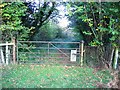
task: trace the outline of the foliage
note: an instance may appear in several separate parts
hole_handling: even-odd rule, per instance
[[[47,40],[52,40],[56,38],[57,37],[63,36],[62,35],[60,31],[61,31],[61,28],[53,22],[51,21],[48,22],[48,23],[44,25],[40,28],[39,27],[39,32],[34,36],[33,40],[44,40],[42,41]]]
[[[43,30],[45,24],[49,22],[48,21],[52,18],[53,18],[56,13],[57,12],[53,12],[58,10],[55,9],[55,3],[53,2],[39,2],[39,5],[38,5],[34,2],[8,2],[0,4],[0,7],[2,7],[2,13],[0,12],[2,19],[2,25],[0,27],[1,32],[2,30],[2,35],[6,37],[2,37],[2,38],[4,41],[11,40],[12,37],[16,37],[19,40],[33,40],[33,38],[41,29],[40,30],[41,26]],[[52,37],[54,36],[50,35],[51,34],[53,33],[48,34],[45,36]],[[46,31],[46,32],[50,32],[50,31]],[[45,31],[40,31],[43,32]],[[53,32],[52,30],[51,33],[52,31]]]
[[[18,38],[18,40],[22,40],[28,38],[28,33],[29,35],[30,30],[24,26],[23,25],[21,19],[21,17],[25,15],[25,10],[26,12],[27,8],[22,2],[15,2],[11,3],[7,2],[8,3],[4,3],[0,4],[2,8],[2,14],[1,12],[2,22],[2,26],[1,24],[0,29],[2,32],[3,37],[2,37],[4,41],[10,40],[14,37]]]
[[[53,18],[55,13],[52,13],[56,11],[55,4],[56,6],[55,2],[40,2],[39,0],[39,5],[38,5],[34,2],[25,2],[24,4],[28,7],[27,11],[25,15],[22,19],[23,24],[30,29],[31,29],[29,36],[29,40],[33,40],[33,37],[37,35],[41,29],[41,26],[43,28],[46,23],[49,22],[50,19]]]
[[[120,26],[119,28],[120,22],[120,15],[119,17],[120,11],[119,5],[120,3],[116,2],[108,2],[110,3],[104,2],[100,2],[102,3],[94,2],[86,3],[81,2],[81,3],[68,4],[69,8],[70,8],[71,6],[72,10],[69,10],[69,16],[72,21],[72,27],[74,24],[77,31],[75,32],[82,33],[79,35],[82,35],[87,43],[88,44],[93,46],[106,45],[111,43],[113,45],[118,46],[119,42],[118,38],[120,37]],[[114,14],[115,13],[117,14]]]
[[[116,55],[113,52],[112,54],[113,47],[120,46],[120,26],[120,6],[119,8],[120,2],[82,2],[80,3],[74,2],[74,4],[72,3],[67,3],[68,5],[69,16],[68,16],[72,23],[70,24],[75,28],[73,29],[77,34],[79,38],[81,34],[85,43],[86,44],[92,46],[98,46],[97,51],[98,49],[98,60],[102,61],[104,63],[101,65],[107,65],[108,67],[112,67],[111,63],[112,63]],[[117,57],[118,58],[114,60],[116,60],[119,58]]]
[[[2,68],[2,87],[5,88],[95,88],[97,87],[97,83],[95,82],[100,82],[105,84],[109,82],[112,78],[111,74],[110,76],[110,71],[106,70],[102,71],[96,71],[94,74],[94,69],[88,67],[84,68],[82,68],[75,66],[59,66],[41,65],[9,65],[11,66],[6,66]]]

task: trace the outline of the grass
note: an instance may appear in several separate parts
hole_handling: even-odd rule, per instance
[[[2,87],[5,88],[96,88],[96,82],[108,83],[111,78],[112,80],[112,76],[110,76],[110,71],[106,70],[102,71],[99,71],[93,74],[94,70],[95,69],[87,67],[69,66],[61,66],[43,65],[35,65],[29,64],[27,65],[13,65],[5,66],[1,68],[2,70]]]

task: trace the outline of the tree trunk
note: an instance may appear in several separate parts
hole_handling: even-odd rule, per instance
[[[103,46],[99,46],[98,49],[99,62],[99,65],[102,69],[105,65],[104,53],[105,51]]]

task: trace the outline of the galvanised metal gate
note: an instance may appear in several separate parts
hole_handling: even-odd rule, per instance
[[[18,45],[17,52],[18,52],[17,55],[17,61],[20,63],[30,63],[45,64],[68,64],[66,65],[71,64],[78,64],[78,63],[80,60],[80,56],[81,48],[80,50],[81,42],[57,42],[41,41],[17,41],[17,47]],[[74,62],[74,63],[70,61],[71,50],[77,50],[76,57],[76,62]]]

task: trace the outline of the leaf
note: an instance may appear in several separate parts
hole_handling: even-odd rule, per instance
[[[92,35],[92,33],[88,31],[83,31],[84,34],[88,35]]]
[[[114,35],[113,37],[110,38],[111,41],[114,41],[116,39]]]
[[[6,14],[8,13],[4,14],[3,15],[3,16],[8,17],[10,17],[10,14]]]
[[[2,3],[4,4],[0,4],[0,8],[4,7],[4,6],[8,4],[6,3]]]
[[[109,10],[116,13],[120,10],[114,8],[110,8]]]

